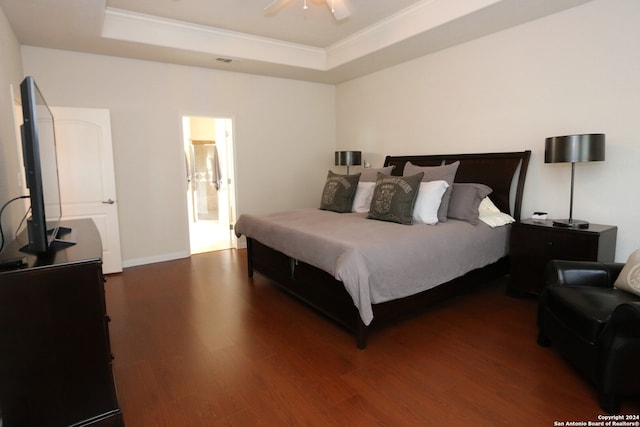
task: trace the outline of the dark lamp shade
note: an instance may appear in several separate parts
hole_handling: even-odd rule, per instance
[[[361,165],[361,151],[335,151],[335,166],[348,166]]]
[[[573,204],[575,163],[580,162],[601,161],[605,160],[605,134],[579,134],[546,138],[545,143],[545,163],[552,163],[571,162],[571,186],[570,199],[569,218],[556,220],[552,221],[554,226],[574,228],[575,229],[588,228],[590,224],[586,221],[573,219]]]
[[[576,162],[601,161],[605,160],[605,134],[580,134],[576,135],[570,135],[545,138],[545,163]]]

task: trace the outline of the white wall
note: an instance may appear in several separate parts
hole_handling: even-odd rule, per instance
[[[239,213],[269,211],[315,205],[335,149],[361,149],[373,166],[380,166],[385,154],[405,154],[523,150],[533,150],[525,192],[524,215],[544,209],[554,217],[568,216],[570,165],[543,163],[544,137],[574,133],[603,132],[607,134],[607,160],[603,163],[578,164],[577,168],[574,217],[619,227],[616,259],[623,262],[631,251],[640,246],[640,220],[635,185],[639,180],[640,138],[640,30],[635,22],[640,18],[640,2],[633,0],[595,0],[576,8],[476,40],[335,87],[324,85],[110,57],[28,47],[22,49],[25,74],[34,74],[51,105],[107,108],[111,109],[124,262],[128,265],[188,255],[186,207],[181,156],[180,115],[231,116],[235,120]],[[0,85],[20,78],[15,76],[18,58],[5,63],[5,45],[0,66]],[[2,96],[3,167],[15,152],[6,141],[6,97]],[[16,41],[0,17],[0,43],[9,44],[9,52],[16,50]],[[3,176],[13,177],[12,166],[3,168]],[[0,185],[0,195],[9,192]]]
[[[567,134],[601,132],[606,134],[606,162],[577,164],[574,203],[574,218],[619,226],[616,260],[625,262],[631,251],[640,247],[640,203],[637,185],[640,180],[640,50],[640,0],[596,0],[572,9],[430,55],[339,85],[336,91],[337,147],[363,149],[363,155],[375,165],[381,165],[385,155],[533,150],[524,196],[523,217],[541,209],[556,218],[569,217],[570,164],[544,164],[544,141],[546,137]]]
[[[335,142],[334,86],[143,61],[31,47],[22,47],[25,74],[34,76],[50,105],[109,108],[111,112],[113,141],[124,266],[128,266],[181,257],[189,255],[185,164],[183,151],[181,121],[183,115],[233,117],[236,152],[237,198],[238,213],[257,213],[318,205],[327,170],[331,166]]]
[[[19,85],[22,79],[22,62],[19,43],[1,8],[0,10],[0,52],[1,56],[0,63],[0,206],[16,196],[27,194],[24,190],[18,186],[18,173],[22,173],[22,164],[15,160],[18,156],[18,137],[16,133],[13,110],[14,106],[11,89],[13,87],[15,97],[19,99],[20,95]],[[18,201],[7,207],[2,216],[2,225],[6,239],[10,241],[24,213],[25,204]]]

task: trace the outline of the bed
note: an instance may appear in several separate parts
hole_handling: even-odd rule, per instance
[[[235,225],[236,235],[245,235],[247,242],[248,273],[251,278],[256,271],[272,280],[274,284],[322,313],[355,335],[358,348],[365,349],[370,329],[434,303],[470,290],[491,278],[506,274],[508,270],[508,243],[510,226],[491,227],[481,222],[472,224],[454,219],[432,225],[417,224],[407,225],[369,219],[367,213],[339,213],[318,209],[302,209],[263,215],[242,214]],[[489,197],[499,210],[519,220],[530,151],[516,152],[444,155],[386,156],[384,167],[393,167],[391,174],[400,177],[406,170],[457,165],[454,183],[484,184],[492,189]]]

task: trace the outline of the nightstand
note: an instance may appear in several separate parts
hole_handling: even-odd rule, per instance
[[[539,295],[545,287],[545,268],[548,261],[552,259],[578,260],[609,262],[614,262],[617,231],[617,226],[591,224],[585,229],[572,229],[553,226],[551,220],[541,221],[527,219],[512,224],[510,242],[510,277],[507,292],[512,295],[530,294]]]

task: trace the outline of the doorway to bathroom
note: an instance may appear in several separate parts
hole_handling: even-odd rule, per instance
[[[236,240],[232,230],[235,216],[235,206],[233,144],[232,119],[226,118],[183,116],[183,132],[185,159],[187,175],[187,204],[189,218],[190,250],[192,254],[234,248]]]

